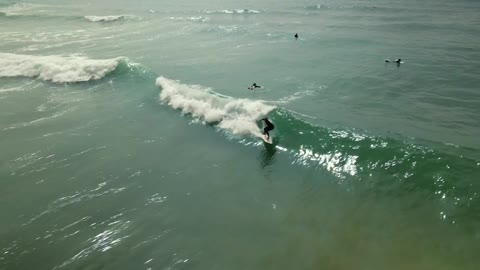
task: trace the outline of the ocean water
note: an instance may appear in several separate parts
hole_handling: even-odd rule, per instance
[[[0,269],[310,269],[343,270],[352,269],[479,269],[480,241],[480,2],[471,0],[435,1],[350,0],[328,1],[273,0],[125,1],[102,0],[89,2],[50,0],[25,2],[0,0]],[[272,146],[260,141],[260,119],[267,116],[275,123]],[[264,87],[253,91],[246,89],[254,82]],[[401,66],[383,61],[402,58]]]

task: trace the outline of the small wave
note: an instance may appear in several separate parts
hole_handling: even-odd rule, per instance
[[[217,33],[229,35],[245,34],[248,33],[248,29],[242,26],[232,25],[211,25],[211,27],[205,28],[201,30],[210,33]],[[238,45],[237,48],[239,48]]]
[[[0,53],[0,77],[14,77],[21,76],[38,78],[47,81],[62,83],[66,83],[81,82],[100,79],[104,77],[111,72],[116,69],[118,65],[123,58],[119,58],[100,60],[96,60],[78,56],[42,56],[24,55],[5,53]]]
[[[130,19],[135,18],[134,16],[130,15],[111,15],[109,16],[85,16],[84,18],[92,22],[111,22],[119,20],[126,20]]]
[[[9,16],[22,16],[43,13],[47,10],[44,9],[48,7],[47,5],[36,4],[24,3],[17,3],[0,9],[0,15]]]
[[[296,100],[301,99],[308,96],[312,96],[316,93],[312,90],[307,90],[303,91],[300,91],[296,92],[293,94],[282,98],[278,101],[275,102],[281,104],[289,103]]]
[[[227,9],[227,10],[210,11],[206,11],[204,12],[209,14],[212,13],[234,14],[257,14],[261,13],[261,12],[257,10],[241,9]]]
[[[210,18],[201,16],[195,16],[191,17],[170,17],[171,20],[186,21],[200,22],[202,23],[209,22],[210,20]]]
[[[41,122],[57,118],[62,116],[69,112],[68,110],[64,110],[64,111],[59,112],[49,116],[41,117],[37,119],[33,120],[29,122],[18,123],[8,127],[2,129],[3,131],[12,130],[25,127],[31,126],[40,122]]]
[[[246,99],[237,99],[220,95],[215,93],[209,89],[196,85],[191,85],[183,84],[177,81],[171,80],[164,77],[158,77],[155,83],[162,88],[160,96],[161,101],[169,105],[175,109],[179,109],[185,114],[189,114],[208,123],[218,123],[218,127],[231,132],[236,135],[246,135],[261,136],[260,128],[257,125],[257,121],[265,116],[276,107],[269,105],[264,101],[257,101]]]
[[[394,12],[398,11],[403,10],[403,9],[374,6],[362,5],[350,5],[328,4],[319,4],[317,5],[312,5],[304,6],[303,9],[312,11],[329,10],[349,10],[370,11],[389,11]]]
[[[234,33],[239,32],[239,28],[236,26],[218,26],[218,27],[211,30],[221,32],[228,34],[230,34]]]

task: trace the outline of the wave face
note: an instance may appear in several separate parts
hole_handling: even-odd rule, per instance
[[[92,22],[111,22],[119,20],[123,20],[133,18],[133,16],[129,15],[112,15],[108,16],[85,16],[84,18]]]
[[[425,195],[425,200],[437,201],[450,206],[442,208],[442,219],[453,217],[462,218],[466,209],[471,209],[474,213],[480,211],[479,183],[472,184],[472,179],[480,179],[480,161],[477,156],[473,154],[471,149],[459,147],[453,148],[431,147],[409,141],[405,141],[393,138],[367,135],[362,132],[343,129],[330,129],[316,126],[295,117],[286,109],[277,109],[268,116],[277,124],[272,137],[277,140],[277,148],[289,153],[293,164],[328,171],[338,179],[339,183],[346,183],[351,188],[400,196],[418,192]]]
[[[230,131],[234,134],[239,135],[251,135],[261,137],[261,131],[257,125],[257,121],[264,117],[276,107],[263,101],[257,101],[246,99],[237,99],[220,95],[206,88],[196,85],[191,85],[183,84],[177,81],[171,80],[164,77],[159,77],[156,81],[157,86],[162,88],[160,96],[161,101],[169,105],[175,109],[179,109],[185,114],[189,114],[208,123],[218,123],[219,128]]]
[[[24,55],[5,53],[0,53],[0,77],[14,77],[21,76],[37,78],[46,81],[50,81],[60,83],[66,83],[81,82],[100,79],[104,77],[109,73],[116,69],[120,62],[124,58],[119,58],[100,60],[95,60],[84,57],[76,56],[42,56]]]
[[[473,156],[469,156],[469,149],[457,149],[453,152],[436,150],[432,148],[407,141],[386,137],[370,136],[360,132],[343,129],[329,129],[316,126],[294,116],[293,112],[273,106],[273,104],[282,104],[286,101],[257,101],[246,99],[237,99],[220,95],[203,86],[185,84],[159,76],[156,81],[157,86],[162,88],[160,98],[165,104],[209,123],[214,123],[223,130],[242,135],[262,136],[257,124],[258,120],[268,115],[277,126],[273,133],[275,148],[289,154],[292,163],[300,166],[328,171],[341,183],[349,184],[349,188],[361,190],[367,189],[371,192],[390,193],[400,196],[408,194],[414,191],[425,195],[427,200],[442,202],[452,206],[442,208],[442,219],[452,216],[458,216],[461,209],[480,209],[480,201],[476,192],[478,186],[472,187],[472,178],[480,177],[479,170],[480,162]]]

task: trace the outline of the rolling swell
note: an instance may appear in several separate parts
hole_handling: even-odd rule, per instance
[[[357,132],[344,129],[329,129],[313,125],[296,117],[283,106],[288,102],[242,99],[221,95],[206,87],[186,84],[163,77],[157,77],[156,84],[161,88],[160,99],[163,103],[193,117],[214,125],[227,134],[246,136],[249,142],[259,142],[248,138],[262,136],[258,120],[268,115],[274,121],[276,128],[273,134],[276,148],[286,152],[293,165],[330,172],[339,183],[359,192],[363,192],[385,196],[401,196],[414,193],[421,194],[422,199],[434,201],[441,205],[442,218],[456,221],[473,216],[480,221],[478,214],[480,207],[480,185],[473,180],[480,179],[480,160],[470,155],[469,149],[431,145],[392,138],[366,135],[362,132]],[[8,54],[0,54],[0,77],[24,76],[37,78],[58,83],[98,80],[107,76],[131,76],[148,81],[154,80],[155,74],[147,68],[123,58],[97,60],[75,56],[39,56]]]
[[[258,120],[269,115],[277,126],[273,134],[276,148],[284,151],[293,165],[330,172],[340,184],[345,185],[351,190],[384,196],[402,196],[414,193],[419,195],[425,200],[436,201],[441,207],[441,218],[454,222],[460,222],[462,218],[473,218],[480,221],[478,214],[480,210],[480,185],[473,180],[480,179],[480,160],[468,155],[468,149],[457,147],[447,151],[441,147],[431,146],[393,138],[366,135],[362,132],[357,132],[344,129],[329,129],[313,125],[296,117],[286,109],[282,108],[286,102],[241,99],[225,96],[201,86],[186,84],[163,77],[157,77],[156,84],[161,88],[160,99],[163,103],[194,117],[213,124],[226,134],[245,135],[250,138],[261,136]],[[58,83],[98,80],[107,76],[130,76],[139,77],[150,82],[156,74],[142,65],[130,62],[124,58],[97,60],[75,56],[39,56],[8,54],[0,54],[0,77],[24,76],[37,78]]]
[[[473,157],[468,157],[468,149],[459,148],[454,151],[442,151],[440,147],[429,147],[398,139],[381,137],[369,136],[356,132],[342,129],[334,130],[315,126],[296,118],[286,110],[279,109],[270,114],[277,127],[276,134],[279,148],[290,153],[292,164],[328,171],[336,177],[340,184],[345,184],[351,189],[370,194],[380,194],[384,196],[404,196],[417,193],[422,199],[437,201],[441,206],[441,218],[454,222],[473,215],[480,221],[478,214],[480,207],[480,184],[473,179],[480,179],[480,161]]]
[[[480,209],[480,186],[473,179],[480,179],[480,160],[469,155],[469,149],[459,147],[446,150],[444,146],[428,145],[395,138],[365,135],[365,133],[341,129],[329,129],[313,125],[295,117],[287,110],[273,106],[284,104],[279,102],[239,99],[222,96],[204,87],[183,84],[160,76],[157,80],[157,85],[162,88],[160,98],[162,102],[189,115],[217,125],[222,130],[236,134],[251,136],[261,136],[257,121],[268,114],[276,126],[274,133],[275,148],[287,153],[293,165],[306,167],[311,169],[327,171],[333,175],[340,185],[344,185],[350,190],[364,194],[376,194],[380,196],[411,196],[415,194],[422,200],[434,201],[439,206],[439,218],[455,223],[465,218],[473,218],[480,220],[478,213]],[[251,144],[249,138],[242,141]]]

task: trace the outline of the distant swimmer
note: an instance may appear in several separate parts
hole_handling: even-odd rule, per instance
[[[299,35],[298,37],[298,33],[297,33],[294,35],[295,39],[298,39]]]
[[[403,63],[401,59],[399,59],[401,58],[397,59],[393,62],[397,64],[402,64]],[[392,61],[388,59],[385,59],[386,64],[387,63],[390,63]]]
[[[264,121],[266,126],[264,127],[263,132],[264,130],[263,134],[266,135],[267,135],[267,141],[270,137],[269,135],[269,131],[270,131],[274,129],[274,125],[267,119],[269,118],[262,118],[264,119],[260,119]]]
[[[261,86],[260,86],[255,83],[253,83],[253,85],[247,88],[250,90],[256,89],[257,88],[261,88]]]

